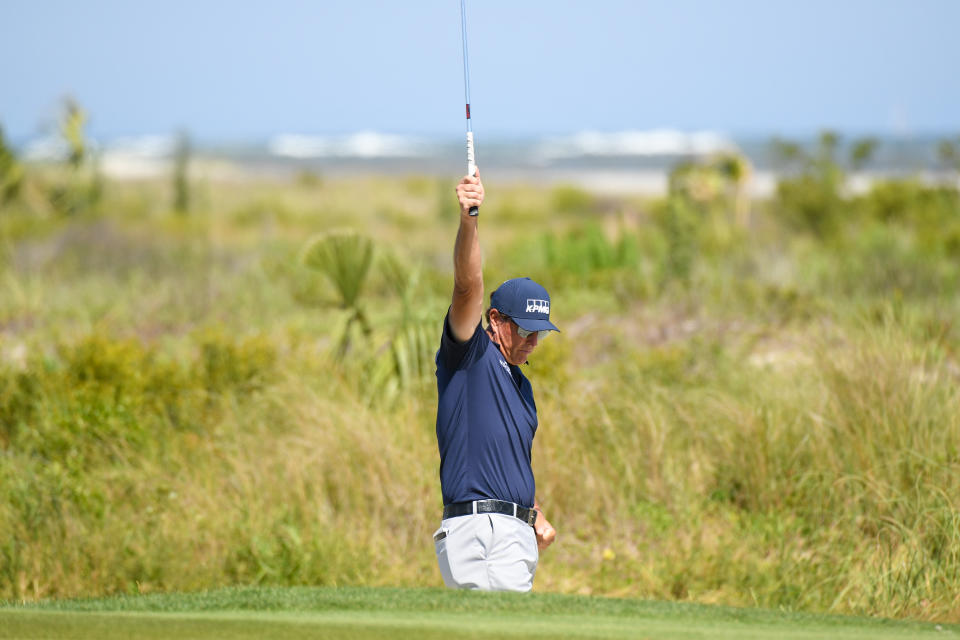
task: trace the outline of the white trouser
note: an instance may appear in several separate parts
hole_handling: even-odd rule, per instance
[[[538,550],[534,529],[523,521],[508,515],[484,513],[454,517],[442,520],[441,527],[434,533],[435,547],[439,567],[445,583],[450,588],[489,590],[526,591],[531,589],[538,562]]]

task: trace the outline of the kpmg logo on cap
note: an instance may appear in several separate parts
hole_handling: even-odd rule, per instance
[[[543,313],[549,315],[550,309],[550,304],[549,300],[535,299],[526,299],[526,313]]]

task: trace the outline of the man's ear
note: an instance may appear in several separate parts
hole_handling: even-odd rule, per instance
[[[491,331],[495,331],[499,327],[502,317],[497,309],[490,309],[488,316],[488,325]]]

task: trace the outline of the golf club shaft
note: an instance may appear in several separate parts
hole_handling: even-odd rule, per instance
[[[467,175],[474,176],[476,172],[475,154],[471,119],[470,102],[469,69],[469,64],[467,38],[465,0],[461,0],[461,21],[463,53],[464,82],[465,96],[467,157]],[[478,207],[471,207],[468,214],[472,216],[477,216],[479,212]]]

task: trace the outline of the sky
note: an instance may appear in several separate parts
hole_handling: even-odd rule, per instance
[[[907,135],[960,133],[960,37],[960,1],[950,0],[550,0],[466,0],[473,128],[487,136],[519,137],[664,128],[719,131],[733,135],[805,135],[827,127],[851,134]],[[464,95],[459,1],[451,0],[372,1],[118,0],[0,0],[0,60],[0,125],[15,142],[50,132],[65,95],[74,97],[90,115],[89,133],[104,138],[185,131],[202,140],[239,141],[290,133],[325,135],[367,131],[459,138],[464,128]]]

